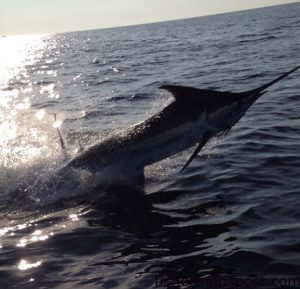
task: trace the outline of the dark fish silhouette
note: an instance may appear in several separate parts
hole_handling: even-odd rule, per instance
[[[195,151],[180,171],[182,171],[190,164],[210,138],[222,134],[227,134],[233,125],[237,123],[253,103],[265,93],[267,88],[298,69],[298,66],[270,82],[250,91],[236,93],[195,88],[175,85],[164,85],[159,87],[172,93],[175,100],[161,111],[143,122],[135,125],[119,133],[113,135],[94,145],[71,160],[57,170],[55,179],[39,180],[30,188],[41,193],[45,187],[49,188],[49,182],[52,192],[59,187],[65,186],[64,192],[70,191],[70,183],[65,182],[74,171],[81,170],[87,171],[97,178],[97,184],[109,185],[114,184],[121,184],[139,186],[144,184],[144,167],[187,149],[197,144]],[[78,187],[81,182],[80,177],[75,177]]]

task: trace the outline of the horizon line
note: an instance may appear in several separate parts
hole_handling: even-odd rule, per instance
[[[234,13],[243,12],[268,8],[289,5],[300,4],[299,0],[295,0],[295,2],[292,2],[283,4],[269,5],[261,7],[252,8],[239,10],[235,10],[227,12],[224,12],[209,14],[180,18],[170,19],[166,19],[157,21],[131,24],[105,27],[94,28],[90,28],[77,30],[69,30],[57,32],[32,33],[12,34],[8,34],[0,35],[0,37],[11,37],[35,35],[48,35],[59,34],[72,33],[88,31],[103,30],[110,29],[114,29],[130,27],[142,25],[146,25],[164,23],[168,22],[185,20],[198,18],[203,17],[207,17],[217,15],[229,14]]]

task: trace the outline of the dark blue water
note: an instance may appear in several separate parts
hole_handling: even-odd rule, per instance
[[[26,188],[37,179],[47,179],[64,160],[54,123],[53,112],[62,123],[60,127],[70,154],[75,155],[81,147],[86,148],[109,135],[148,118],[172,101],[172,96],[157,89],[162,83],[169,83],[233,91],[241,91],[257,87],[300,64],[300,3],[269,8],[147,25],[42,36],[27,41],[14,55],[24,55],[17,64],[9,62],[11,49],[6,49],[8,63],[2,72],[0,96],[1,167],[0,178],[1,205],[0,236],[0,288],[7,288],[235,288],[295,288],[300,287],[300,177],[300,119],[299,71],[294,73],[271,88],[247,113],[225,138],[217,138],[208,143],[199,156],[182,175],[178,173],[193,151],[188,151],[146,168],[146,188],[142,191],[117,185],[106,191],[80,188],[80,195],[71,187],[62,192],[54,192],[55,200],[42,191],[43,205],[28,207],[24,201],[32,197]],[[1,39],[2,45],[11,40]]]

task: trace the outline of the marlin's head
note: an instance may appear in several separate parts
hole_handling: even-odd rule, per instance
[[[187,112],[192,119],[216,134],[224,130],[231,128],[245,113],[248,109],[263,93],[256,93],[244,96],[243,94],[227,92],[209,90],[173,85],[164,85],[159,88],[167,90],[172,93],[175,98],[174,106],[175,105],[183,110],[181,111]]]
[[[222,92],[223,96],[219,99],[218,103],[215,103],[207,106],[207,120],[211,127],[215,127],[219,132],[224,130],[229,129],[240,120],[243,116],[256,100],[260,98],[266,91],[246,94],[248,93],[238,93]]]

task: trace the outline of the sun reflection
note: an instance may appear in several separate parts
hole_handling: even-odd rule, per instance
[[[42,87],[41,86],[40,94],[49,93],[50,93],[50,94],[54,92],[55,86],[55,84],[48,84],[50,85],[46,85]]]
[[[0,229],[0,237],[6,234],[14,229],[14,227],[7,227]]]
[[[31,93],[33,90],[31,86],[23,88],[21,88],[22,92],[22,93],[27,94]]]
[[[24,36],[18,36],[0,37],[0,64],[1,62],[0,71],[0,86],[5,85],[12,77],[16,76],[20,72],[25,61],[32,61],[36,57],[35,52],[43,44],[42,40],[45,35],[28,35]]]
[[[43,56],[44,50],[47,45],[44,35],[32,35],[30,36],[16,36],[0,38],[0,137],[0,166],[7,169],[33,160],[47,149],[47,144],[44,138],[42,123],[38,122],[34,123],[34,120],[30,121],[31,111],[30,113],[33,88],[33,83],[29,80],[29,76],[27,66],[31,66]],[[38,121],[44,118],[45,112],[39,111],[37,114]],[[54,85],[50,85],[44,89],[53,93]],[[45,122],[44,126],[48,125]]]
[[[36,115],[36,116],[38,120],[42,120],[45,115],[45,113],[46,113],[44,109],[40,109],[42,110],[38,110],[35,115]]]
[[[27,97],[23,99],[24,100],[19,103],[15,105],[15,109],[18,110],[24,110],[28,109],[31,105],[31,104],[28,97]]]
[[[35,230],[32,234],[26,237],[22,237],[16,245],[18,247],[25,247],[29,244],[39,241],[44,241],[48,239],[49,239],[49,237],[54,235],[53,231],[47,234],[43,234],[42,230]],[[23,223],[25,224],[20,224],[16,226],[12,227],[7,227],[0,229],[0,237],[5,235],[9,233],[11,236],[15,235],[15,231],[18,230],[22,230],[31,226],[33,225],[30,223]],[[2,248],[1,244],[0,247],[1,248]]]
[[[31,242],[42,241],[46,240],[50,237],[47,235],[42,235],[42,231],[40,230],[36,230],[36,231],[32,233],[32,236],[30,240]]]
[[[20,261],[18,265],[18,269],[23,271],[26,270],[33,268],[39,267],[42,263],[41,261],[38,261],[34,263],[30,263],[24,259],[20,260]]]
[[[62,120],[58,120],[54,122],[53,127],[55,128],[59,128],[61,126],[62,122]]]
[[[8,141],[15,138],[17,135],[17,125],[14,120],[7,120],[0,123],[0,134],[1,136],[0,141],[0,145],[3,146]]]
[[[76,214],[70,214],[69,217],[72,221],[76,221],[79,220],[78,215]]]

